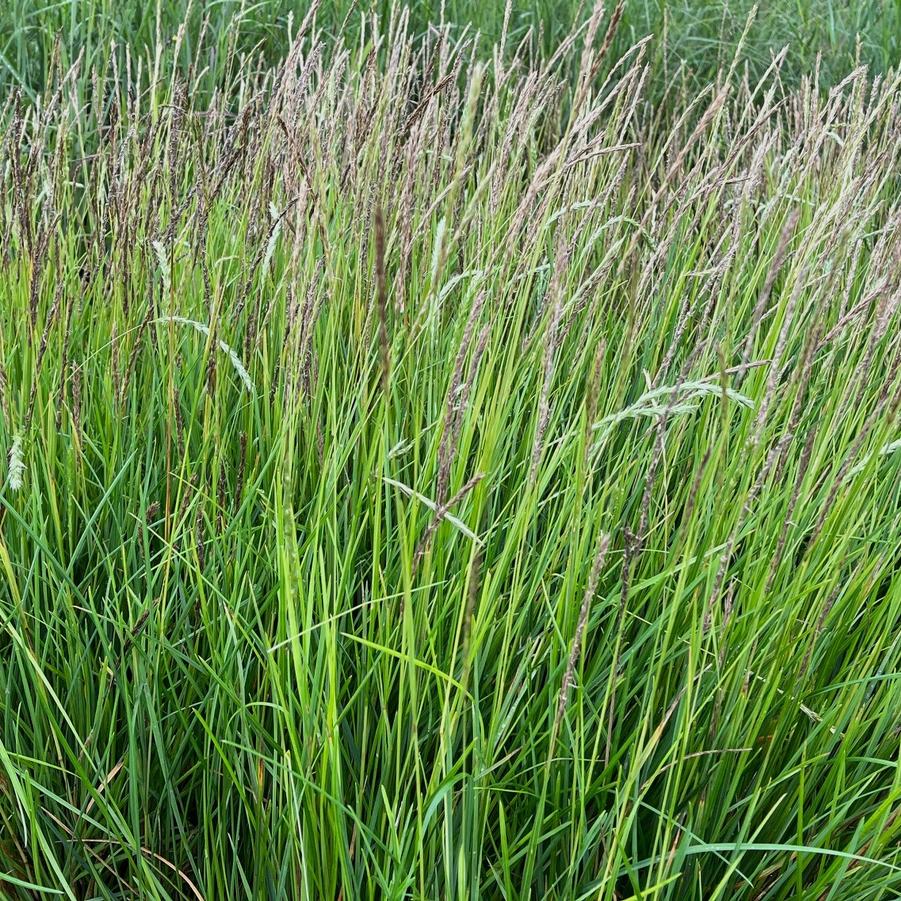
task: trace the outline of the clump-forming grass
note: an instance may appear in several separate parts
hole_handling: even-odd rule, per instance
[[[88,107],[78,104],[71,72],[38,104],[11,97],[2,117],[0,340],[3,445],[9,467],[0,496],[0,879],[12,898],[456,898],[887,899],[901,892],[898,674],[901,669],[901,510],[899,284],[899,78],[854,71],[833,90],[782,88],[778,58],[759,85],[731,69],[696,99],[674,96],[666,110],[643,100],[647,44],[611,60],[607,18],[599,11],[545,63],[526,61],[509,42],[487,58],[446,28],[413,45],[400,11],[381,27],[369,19],[354,45],[329,49],[310,20],[278,69],[247,66],[236,90],[196,109],[190,83],[147,82],[134,68],[96,81]]]

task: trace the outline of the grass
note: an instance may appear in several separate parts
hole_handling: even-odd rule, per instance
[[[99,74],[88,101],[84,71],[72,72],[39,103],[10,98],[2,114],[0,334],[2,445],[9,454],[0,501],[0,878],[10,898],[308,898],[889,899],[901,893],[898,675],[901,670],[898,220],[901,76],[855,71],[829,91],[808,77],[797,87],[774,66],[758,85],[733,66],[700,95],[675,80],[663,104],[646,102],[651,44],[614,56],[609,18],[600,14],[553,58],[505,47],[483,55],[450,27],[413,39],[398,11],[344,46],[309,26],[280,65],[236,66],[227,94],[201,100],[175,75]]]
[[[189,0],[59,0],[7,0],[0,11],[0,88],[20,89],[33,97],[52,85],[57,44],[65,68],[80,59],[80,90],[84,98],[90,97],[92,69],[109,75],[112,57],[123,70],[130,59],[163,72],[200,73],[197,88],[207,95],[232,83],[241,55],[276,66],[290,47],[292,33],[313,7],[326,40],[339,44],[360,38],[360,10],[388,17],[389,0],[334,0],[328,3],[298,3],[293,0],[217,0],[216,4]],[[742,57],[753,81],[759,79],[784,45],[790,48],[782,79],[795,84],[817,65],[823,84],[836,84],[854,65],[865,64],[879,74],[896,65],[901,55],[901,0],[770,0],[762,4],[747,0],[624,0],[621,23],[611,56],[617,59],[630,45],[649,34],[654,36],[648,58],[653,70],[647,91],[658,100],[673,77],[686,77],[693,90],[713,80],[720,68],[730,63],[737,42],[751,17]],[[411,33],[420,42],[432,23],[445,22],[457,37],[480,35],[483,52],[500,40],[506,15],[513,46],[531,31],[534,46],[548,56],[577,23],[585,23],[592,6],[583,0],[510,0],[508,16],[504,3],[472,0],[418,0],[410,5]]]

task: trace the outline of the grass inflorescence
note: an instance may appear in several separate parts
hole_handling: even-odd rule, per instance
[[[388,15],[392,0],[150,0],[6,0],[0,7],[0,88],[20,89],[33,98],[53,84],[56,70],[79,61],[79,91],[86,100],[92,95],[92,72],[109,73],[139,67],[166,81],[177,72],[204,93],[225,89],[249,67],[274,65],[285,55],[300,24],[313,11],[326,41],[356,40],[366,33],[373,14]],[[781,76],[794,85],[816,67],[823,81],[836,84],[853,65],[864,64],[880,74],[897,64],[901,50],[901,4],[896,0],[628,0],[608,0],[608,13],[618,8],[618,26],[612,44],[614,59],[637,40],[653,34],[648,60],[652,70],[647,92],[658,99],[674,80],[686,79],[693,90],[714,77],[719,67],[730,64],[737,41],[745,34],[742,58],[754,79],[760,76],[783,46],[791,49]],[[435,22],[443,24],[456,39],[478,37],[488,50],[506,35],[514,46],[525,38],[539,53],[551,54],[572,29],[590,20],[593,6],[584,0],[418,0],[410,5],[410,38],[419,44]]]
[[[212,97],[136,66],[93,75],[65,67],[40,99],[11,95],[0,120],[0,437],[7,466],[0,495],[0,880],[10,897],[153,898],[890,898],[901,892],[898,671],[901,667],[901,392],[899,186],[901,76],[854,69],[830,89],[811,76],[786,84],[777,55],[758,81],[736,62],[695,97],[676,86],[664,105],[647,101],[651,45],[642,39],[620,54],[602,10],[544,57],[504,32],[493,54],[449,26],[412,35],[406,11],[364,20],[351,42],[335,41],[307,19],[279,64],[246,65]]]

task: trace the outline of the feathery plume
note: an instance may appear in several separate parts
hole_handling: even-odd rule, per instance
[[[14,437],[9,453],[8,460],[8,469],[7,486],[12,491],[18,491],[24,483],[25,467],[23,441],[21,433],[17,433]]]
[[[564,714],[572,685],[574,681],[575,671],[579,658],[592,600],[596,591],[598,579],[606,557],[610,542],[610,533],[603,533],[600,538],[594,562],[581,606],[576,630],[572,642],[569,656],[558,696],[557,712],[555,722],[555,733]]]
[[[254,393],[254,385],[250,376],[239,356],[225,341],[219,339],[217,342],[219,349],[227,355],[236,373],[242,382],[246,390],[250,393]],[[208,338],[210,335],[210,328],[206,324],[180,316],[166,316],[155,321],[162,322],[171,322],[191,327]]]

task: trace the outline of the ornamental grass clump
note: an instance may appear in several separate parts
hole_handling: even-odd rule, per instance
[[[499,41],[445,24],[414,30],[404,9],[362,17],[351,41],[324,30],[316,13],[290,26],[290,49],[276,65],[251,53],[224,66],[216,92],[202,91],[203,71],[165,73],[163,47],[130,45],[126,65],[63,68],[43,97],[13,96],[0,112],[0,422],[8,466],[0,501],[0,883],[11,898],[434,898],[887,899],[901,893],[898,673],[901,669],[901,306],[899,302],[901,77],[855,69],[835,85],[783,77],[788,52],[774,54],[758,80],[737,53],[705,91],[674,74],[662,103],[650,84],[654,39],[625,40],[619,10],[599,7],[549,54],[512,23]]]

